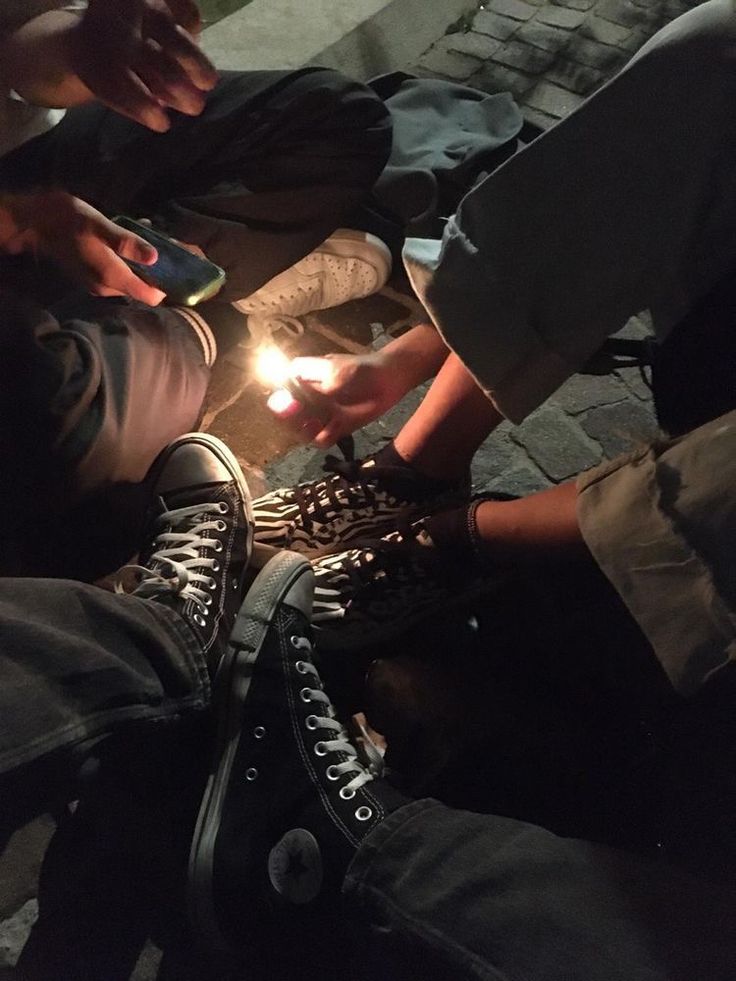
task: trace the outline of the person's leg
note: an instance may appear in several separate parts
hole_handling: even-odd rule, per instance
[[[736,959],[736,933],[722,896],[664,865],[580,841],[566,840],[521,821],[451,810],[434,801],[411,801],[389,782],[375,753],[366,767],[338,718],[314,661],[309,621],[314,581],[305,559],[284,551],[262,570],[242,609],[232,635],[233,673],[223,683],[222,718],[214,771],[202,803],[190,859],[190,891],[195,927],[215,948],[241,950],[256,961],[275,930],[281,938],[290,930],[311,934],[328,918],[333,931],[340,892],[366,944],[359,947],[365,975],[392,978],[500,978],[520,976],[549,981],[617,981],[624,978],[670,981],[727,981]],[[246,914],[255,907],[261,911],[257,922]]]
[[[4,295],[1,327],[2,375],[0,441],[6,465],[0,478],[0,497],[7,514],[17,514],[17,521],[3,521],[2,572],[7,575],[54,575],[90,579],[115,568],[132,554],[148,492],[142,482],[155,457],[171,439],[197,426],[215,352],[214,338],[202,320],[186,312],[76,295],[50,312]]]
[[[56,792],[65,792],[80,750],[131,725],[165,721],[201,711],[210,701],[210,678],[219,667],[244,590],[251,545],[250,499],[240,467],[223,443],[208,435],[192,434],[174,441],[164,454],[152,478],[154,506],[139,545],[141,556],[135,595],[119,595],[71,581],[0,579],[0,782],[4,824],[11,802],[16,813],[44,806]]]
[[[711,0],[668,25],[645,46],[626,68],[576,111],[521,151],[468,193],[446,228],[443,243],[411,239],[405,248],[405,261],[416,291],[446,340],[507,417],[519,422],[600,347],[606,337],[642,308],[652,308],[659,330],[666,331],[701,297],[736,266],[733,230],[736,211],[736,134],[733,110],[736,88],[733,48],[736,38],[736,17],[731,0]]]
[[[209,702],[209,681],[197,640],[183,619],[168,608],[131,596],[119,596],[93,586],[62,580],[0,579],[0,677],[0,776],[5,820],[10,807],[22,817],[49,805],[58,793],[66,791],[76,764],[74,752],[132,723],[171,719],[201,711]]]
[[[381,977],[396,979],[415,977],[420,963],[422,977],[484,979],[521,977],[542,981],[651,981],[727,981],[736,967],[736,931],[726,912],[729,902],[706,881],[693,878],[664,863],[579,840],[560,838],[539,827],[506,818],[452,810],[426,799],[398,809],[361,842],[343,886],[345,901],[360,927],[367,932],[371,963],[385,965]]]
[[[450,354],[420,405],[394,439],[393,446],[402,459],[420,474],[439,480],[451,481],[467,476],[475,452],[503,417],[479,387],[457,356]]]

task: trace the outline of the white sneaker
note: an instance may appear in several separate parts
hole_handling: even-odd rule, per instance
[[[299,335],[304,328],[294,318],[316,311],[335,307],[350,300],[362,298],[377,292],[387,281],[391,271],[391,252],[382,241],[369,233],[347,229],[339,229],[316,249],[293,266],[279,274],[247,298],[233,302],[233,306],[248,317],[251,344],[260,343],[281,327]]]

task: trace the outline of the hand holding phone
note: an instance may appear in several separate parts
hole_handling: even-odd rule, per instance
[[[194,254],[168,236],[126,216],[118,216],[113,219],[118,225],[134,233],[155,247],[158,253],[158,260],[151,265],[145,265],[129,260],[125,260],[131,269],[144,281],[165,293],[170,303],[188,306],[194,306],[215,295],[222,288],[226,277],[223,269],[206,259]]]

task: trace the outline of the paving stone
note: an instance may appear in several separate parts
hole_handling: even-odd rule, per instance
[[[583,97],[549,82],[541,81],[526,99],[527,104],[533,108],[557,118],[565,117],[584,102]]]
[[[518,33],[518,38],[526,43],[550,52],[556,53],[563,49],[571,40],[570,33],[551,26],[534,21],[523,25]]]
[[[599,442],[606,457],[611,459],[637,446],[657,438],[659,431],[652,408],[642,401],[636,401],[632,399],[618,404],[594,408],[581,418],[581,424],[587,435]]]
[[[630,28],[640,27],[645,28],[653,28],[660,20],[659,11],[636,6],[631,0],[601,0],[596,7],[596,15],[604,19],[609,20],[622,26]]]
[[[574,36],[566,52],[567,57],[574,61],[595,69],[603,71],[609,76],[627,60],[627,55],[618,48],[580,37]]]
[[[488,6],[491,11],[510,18],[521,21],[525,21],[531,19],[536,12],[535,7],[521,0],[492,0]]]
[[[552,0],[552,3],[557,6],[572,8],[573,9],[586,11],[593,7],[597,0]]]
[[[502,42],[487,35],[473,32],[461,33],[452,35],[453,41],[449,46],[449,50],[474,57],[480,60],[490,59],[500,47]]]
[[[34,898],[26,902],[12,917],[0,922],[0,968],[11,968],[15,966],[26,942],[32,928],[38,917],[38,903]]]
[[[516,467],[527,466],[530,462],[525,449],[510,438],[510,424],[504,422],[493,432],[477,451],[474,457],[472,467],[472,480],[474,489],[482,489],[487,487],[489,483]]]
[[[633,339],[644,339],[652,337],[654,333],[651,317],[648,312],[642,312],[628,320],[624,326],[618,331],[611,336],[618,338]]]
[[[580,35],[607,45],[622,46],[631,35],[631,28],[594,16],[589,16],[581,27],[579,33]]]
[[[548,114],[535,109],[530,106],[526,105],[522,107],[524,119],[544,130],[551,128],[558,120]]]
[[[585,21],[585,13],[563,7],[559,7],[548,5],[537,14],[537,21],[568,30],[573,30],[578,28]]]
[[[488,483],[483,489],[499,493],[506,493],[521,497],[524,497],[551,486],[552,482],[537,468],[530,461],[528,464],[512,468]]]
[[[494,62],[534,75],[543,74],[554,62],[555,58],[554,54],[515,40],[512,40],[500,48],[493,57]]]
[[[473,31],[485,34],[501,40],[506,40],[510,37],[519,29],[520,25],[519,21],[500,16],[489,11],[483,10],[477,13],[473,21],[472,26]]]
[[[620,379],[612,375],[596,376],[578,374],[573,376],[550,397],[549,404],[558,406],[565,411],[572,414],[578,414],[596,406],[611,404],[625,400],[630,394],[628,389]]]
[[[622,49],[631,54],[635,53],[652,35],[653,31],[650,30],[634,29],[629,38],[620,45]]]
[[[662,12],[663,19],[667,22],[675,19],[690,10],[695,5],[684,0],[666,0]]]
[[[642,401],[653,403],[652,392],[650,386],[642,375],[642,371],[637,367],[629,367],[615,370],[615,375],[621,379],[629,391]]]
[[[503,92],[509,92],[517,102],[522,102],[527,93],[539,82],[537,78],[494,63],[488,63],[468,81],[470,85],[492,94]]]
[[[557,482],[569,478],[601,461],[601,447],[590,440],[576,421],[556,406],[546,405],[529,417],[512,432],[512,439],[526,449],[532,461],[553,481]]]
[[[425,69],[435,73],[457,81],[466,81],[477,68],[477,60],[467,55],[458,53],[449,49],[453,35],[447,35],[439,40],[420,60],[419,65]]]
[[[606,79],[606,75],[596,69],[570,61],[565,58],[556,63],[552,69],[545,76],[546,80],[581,95],[588,95]]]
[[[56,824],[50,816],[44,815],[19,828],[0,851],[0,921],[11,916],[28,900],[36,896],[38,889],[38,879],[41,866],[47,846],[56,828]]]

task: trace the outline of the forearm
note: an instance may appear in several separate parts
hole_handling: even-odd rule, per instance
[[[437,373],[449,354],[449,350],[432,324],[418,324],[399,337],[394,339],[381,350],[382,357],[405,389],[408,392]]]
[[[577,488],[575,482],[559,485],[517,500],[507,501],[485,501],[479,504],[475,513],[478,546],[492,561],[515,562],[565,554],[572,558],[590,556],[579,526],[577,511]]]
[[[72,61],[71,50],[80,16],[71,11],[55,10],[41,15],[29,21],[0,41],[0,71],[3,85],[8,89],[15,89],[27,102],[52,108],[68,107],[88,101],[94,96],[71,68]]]

